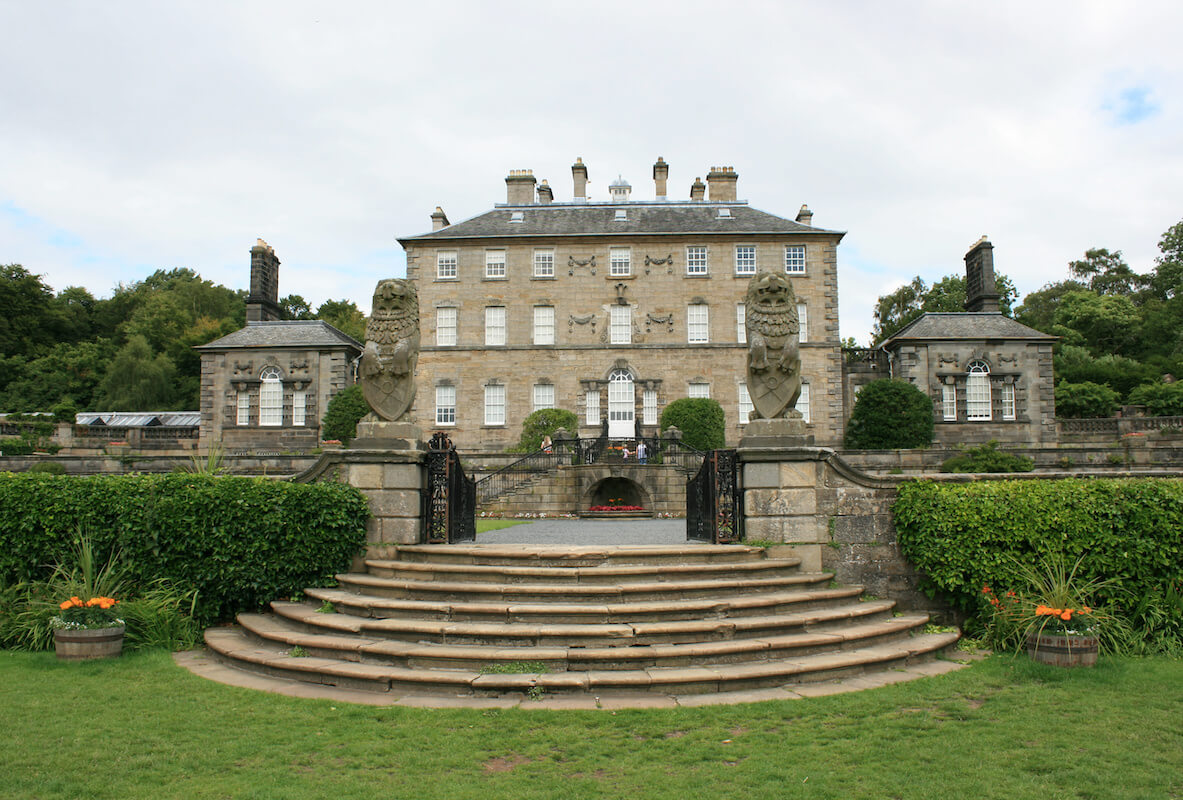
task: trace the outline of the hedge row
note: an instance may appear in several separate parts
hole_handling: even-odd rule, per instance
[[[46,576],[53,564],[68,559],[79,530],[87,531],[100,553],[117,552],[134,577],[146,581],[164,577],[184,589],[198,589],[198,620],[204,625],[330,580],[335,573],[344,570],[364,543],[368,505],[363,495],[352,487],[333,483],[297,484],[263,479],[193,475],[147,475],[79,477],[24,474],[0,474],[0,586]]]
[[[1020,586],[1015,561],[1030,561],[1032,557],[1062,551],[1071,563],[1083,555],[1080,576],[1114,578],[1118,582],[1101,597],[1125,613],[1148,639],[1180,641],[1183,624],[1183,479],[1068,479],[1051,481],[985,481],[962,484],[919,482],[901,484],[893,510],[901,551],[955,604],[968,611],[979,610],[982,586],[990,585],[997,590]]]

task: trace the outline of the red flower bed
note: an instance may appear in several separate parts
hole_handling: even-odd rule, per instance
[[[624,506],[620,505],[614,505],[610,506],[606,505],[600,505],[596,506],[591,506],[589,510],[593,512],[601,512],[622,511],[626,512],[639,511],[644,511],[643,506],[635,505]]]

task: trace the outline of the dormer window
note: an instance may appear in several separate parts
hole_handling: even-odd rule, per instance
[[[615,214],[614,221],[627,221],[627,209],[616,209]]]
[[[732,219],[731,210],[730,208],[720,207],[717,212],[718,219]]]
[[[510,223],[520,223],[524,222],[524,212],[520,211],[511,212]]]

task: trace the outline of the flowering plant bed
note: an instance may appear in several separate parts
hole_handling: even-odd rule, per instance
[[[94,597],[84,601],[76,595],[60,604],[61,613],[51,620],[52,627],[61,630],[83,630],[119,627],[124,626],[124,621],[118,617],[113,608],[120,602],[110,597]]]
[[[615,511],[626,512],[635,512],[644,511],[643,506],[635,505],[598,505],[589,507],[589,511],[596,512],[611,512]]]

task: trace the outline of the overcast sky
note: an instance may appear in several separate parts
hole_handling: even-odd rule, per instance
[[[839,250],[841,333],[868,341],[874,300],[918,274],[930,282],[963,270],[963,253],[984,233],[993,240],[997,270],[1010,276],[1023,294],[1066,276],[1066,264],[1094,245],[1122,250],[1135,271],[1150,270],[1161,233],[1183,217],[1183,2],[1135,2],[610,2],[119,2],[0,1],[0,263],[21,263],[57,290],[80,284],[101,297],[160,268],[188,267],[231,288],[248,288],[250,246],[261,236],[282,259],[280,294],[354,300],[367,314],[375,281],[405,274],[405,258],[395,238],[425,232],[437,204],[456,222],[504,202],[506,172],[527,167],[552,184],[556,201],[571,200],[570,165],[578,155],[589,166],[591,199],[607,199],[607,184],[620,173],[634,185],[634,199],[652,199],[651,165],[660,154],[670,165],[670,197],[688,197],[690,183],[713,165],[733,165],[739,174],[739,196],[758,208],[791,218],[807,202],[819,227],[849,231]]]

